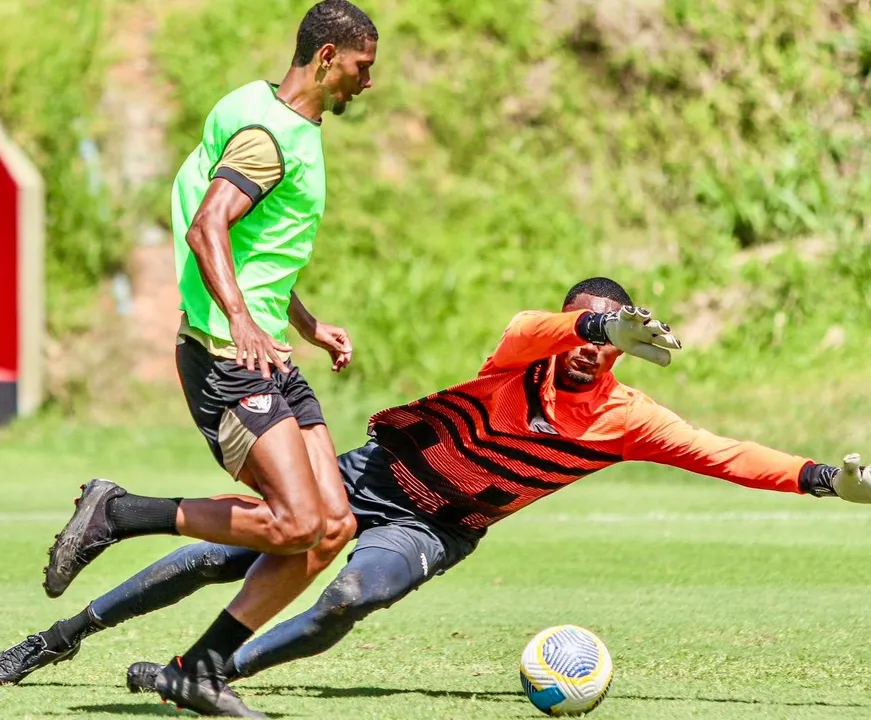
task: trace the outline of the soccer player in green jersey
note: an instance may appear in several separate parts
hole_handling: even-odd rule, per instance
[[[176,350],[179,374],[190,412],[220,465],[264,499],[238,494],[202,499],[136,497],[110,481],[96,479],[84,487],[75,513],[51,549],[44,586],[49,597],[59,597],[81,570],[107,547],[129,537],[170,533],[247,548],[265,553],[248,574],[244,588],[193,647],[166,667],[163,678],[164,698],[204,714],[264,717],[247,709],[226,684],[222,665],[240,645],[303,590],[355,534],[355,525],[339,472],[334,447],[312,390],[289,360],[286,331],[290,322],[305,339],[329,351],[337,372],[350,362],[351,348],[346,331],[317,322],[306,310],[293,290],[299,273],[308,264],[325,206],[326,184],[320,125],[325,111],[340,115],[352,99],[371,86],[370,69],[376,60],[377,30],[367,14],[347,0],[322,0],[307,13],[300,26],[292,66],[279,86],[257,80],[221,98],[206,118],[202,140],[181,166],[172,188],[172,220],[182,315]],[[98,621],[85,615],[75,632],[86,635]]]

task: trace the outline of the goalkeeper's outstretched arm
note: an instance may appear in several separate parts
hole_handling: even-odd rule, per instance
[[[672,466],[753,488],[808,494],[819,497],[836,496],[851,502],[871,503],[871,468],[860,467],[858,455],[848,455],[841,468],[819,463],[809,458],[784,453],[753,442],[744,442],[715,435],[705,430],[694,428],[677,415],[640,394],[628,407],[624,452],[624,459],[654,462]]]

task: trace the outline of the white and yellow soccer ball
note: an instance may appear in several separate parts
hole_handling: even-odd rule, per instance
[[[560,625],[543,630],[528,643],[522,655],[520,669],[521,683],[531,702],[544,713],[556,716],[581,716],[594,710],[605,698],[610,688],[613,675],[613,664],[607,647],[595,634],[584,628],[572,625]]]

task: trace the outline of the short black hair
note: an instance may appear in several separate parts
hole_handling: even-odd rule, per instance
[[[571,288],[566,296],[563,307],[568,307],[579,295],[584,294],[612,300],[623,305],[633,305],[632,299],[626,290],[618,282],[606,277],[594,277],[583,280]]]
[[[296,48],[292,64],[296,67],[301,67],[309,64],[318,50],[326,44],[334,44],[337,48],[350,47],[361,50],[367,40],[378,41],[378,32],[373,22],[365,12],[347,0],[323,0],[312,7],[303,18],[298,31]]]

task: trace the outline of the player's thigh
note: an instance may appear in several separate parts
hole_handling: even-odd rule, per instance
[[[297,366],[291,366],[289,374],[273,373],[273,379],[280,394],[280,402],[288,408],[288,412],[294,419],[300,431],[308,459],[308,466],[311,470],[317,488],[325,518],[339,520],[350,514],[346,496],[343,487],[334,445],[326,425],[320,404],[313,390],[302,375]]]
[[[323,504],[317,482],[299,426],[293,417],[288,417],[272,427],[257,439],[246,456],[240,478],[259,492],[264,498],[277,518],[295,520],[312,516],[317,517],[319,522],[323,522]]]
[[[301,373],[297,366],[293,366],[288,374],[276,379],[281,395],[300,427],[313,471],[325,504],[336,511],[330,514],[341,515],[349,510],[340,472],[334,444],[326,425],[321,406],[313,390]]]
[[[337,519],[352,517],[347,494],[339,468],[335,447],[326,425],[320,424],[300,428],[327,517]]]
[[[248,456],[256,442],[275,426],[294,415],[281,393],[280,381],[277,376],[264,380],[259,372],[251,373],[244,367],[237,366],[234,361],[213,356],[203,346],[193,339],[185,338],[177,345],[176,355],[179,377],[192,418],[207,441],[216,460],[236,479],[241,479],[256,490],[256,484],[248,471],[240,478]]]

